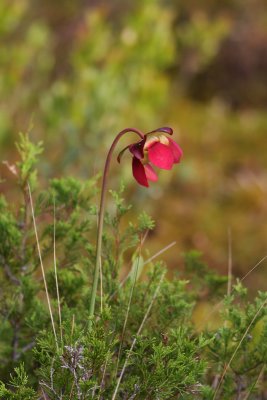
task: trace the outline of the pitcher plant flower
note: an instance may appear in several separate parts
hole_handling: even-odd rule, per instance
[[[98,283],[101,265],[102,238],[104,217],[105,201],[107,190],[107,181],[111,160],[115,147],[122,136],[129,132],[136,133],[139,137],[139,141],[131,144],[124,148],[119,154],[117,159],[119,163],[123,154],[128,148],[132,156],[132,168],[133,176],[140,185],[147,187],[149,186],[149,181],[157,181],[158,178],[153,166],[163,169],[168,170],[172,169],[173,165],[180,162],[183,152],[177,143],[169,137],[173,134],[173,130],[169,127],[162,127],[145,134],[141,131],[135,128],[127,128],[118,133],[113,142],[110,148],[106,159],[102,181],[100,205],[98,216],[97,241],[96,246],[96,263],[95,265],[89,312],[89,329],[91,328],[95,310],[95,303]]]
[[[149,186],[149,181],[155,182],[159,179],[152,165],[160,169],[171,170],[174,164],[179,163],[183,154],[182,150],[178,144],[172,139],[164,134],[173,135],[173,130],[168,127],[163,127],[150,132],[144,135],[144,138],[137,142],[126,146],[119,154],[117,159],[119,163],[124,152],[128,149],[132,155],[132,168],[133,176],[140,185],[147,187]]]

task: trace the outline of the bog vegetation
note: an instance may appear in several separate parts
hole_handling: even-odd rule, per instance
[[[264,0],[199,1],[161,0],[110,1],[106,0],[0,0],[0,399],[7,400],[121,400],[195,399],[202,400],[262,400],[267,398],[266,385],[267,327],[266,287],[267,185],[266,131],[267,9]],[[100,181],[104,158],[116,132],[127,126],[138,126],[144,131],[164,124],[172,126],[184,153],[184,160],[177,171],[159,172],[159,183],[154,182],[149,189],[136,188],[126,157],[120,169],[112,163],[107,209],[105,214],[100,281],[98,287],[94,317],[90,318],[90,302],[96,257],[96,236]],[[17,135],[22,130],[30,135]]]
[[[154,221],[144,212],[135,220],[125,225],[123,221],[130,208],[123,200],[123,185],[118,192],[112,191],[113,209],[106,213],[102,257],[102,277],[96,303],[96,315],[89,324],[89,305],[95,260],[96,198],[97,177],[86,181],[79,181],[71,177],[51,180],[45,190],[39,188],[36,168],[37,158],[43,149],[41,143],[34,145],[26,135],[21,135],[17,148],[20,154],[20,161],[7,167],[15,177],[18,189],[16,205],[10,205],[3,195],[0,200],[1,323],[0,348],[1,371],[0,398],[17,400],[50,399],[215,399],[263,399],[266,393],[267,323],[267,294],[260,291],[253,301],[248,300],[247,291],[240,281],[229,283],[230,277],[219,276],[208,268],[196,250],[184,255],[185,272],[170,280],[166,279],[166,267],[154,256],[145,253],[145,238],[154,227]],[[202,320],[194,321],[191,314],[206,295],[212,307]]]

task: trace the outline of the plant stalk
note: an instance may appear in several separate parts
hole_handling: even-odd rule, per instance
[[[95,304],[99,275],[101,260],[102,243],[103,227],[104,216],[105,208],[105,204],[107,188],[107,180],[110,167],[111,159],[115,148],[118,142],[123,135],[129,132],[134,132],[142,139],[144,138],[144,134],[137,129],[133,128],[127,128],[118,133],[111,146],[106,159],[103,176],[102,182],[100,203],[98,219],[97,237],[96,252],[96,262],[94,271],[93,284],[92,288],[90,304],[89,313],[89,330],[91,329],[95,310]]]

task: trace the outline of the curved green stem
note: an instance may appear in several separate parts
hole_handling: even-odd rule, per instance
[[[118,133],[111,146],[106,159],[103,176],[102,183],[100,205],[98,219],[97,241],[96,248],[96,262],[94,271],[93,284],[92,288],[90,305],[89,314],[89,331],[92,325],[95,308],[95,304],[99,275],[101,260],[102,241],[103,227],[104,216],[105,204],[107,188],[107,183],[108,173],[110,168],[110,164],[113,152],[117,144],[120,139],[125,133],[132,132],[136,133],[142,140],[144,138],[144,134],[137,129],[133,128],[127,128]]]

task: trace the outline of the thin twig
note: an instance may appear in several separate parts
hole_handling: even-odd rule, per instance
[[[259,382],[259,381],[261,378],[264,372],[265,367],[266,369],[266,364],[264,363],[256,380],[252,386],[251,387],[249,391],[245,396],[243,400],[248,400],[250,395],[252,392],[254,388]]]
[[[132,301],[133,294],[137,279],[141,254],[142,239],[141,238],[138,253],[137,262],[134,266],[134,271],[133,282],[132,284],[129,298],[125,317],[122,331],[120,343],[117,360],[117,363],[115,371],[115,376],[117,376],[117,372],[118,370],[121,352],[124,339],[124,337],[128,320],[129,313]]]
[[[75,379],[74,381],[73,379],[73,382],[71,388],[69,400],[72,400],[74,392]]]
[[[15,321],[13,327],[14,335],[13,333],[12,344],[12,360],[15,361],[16,361],[17,357],[17,351],[19,343],[19,323]]]
[[[43,263],[40,247],[36,223],[34,210],[32,196],[30,186],[28,182],[28,188],[30,201],[32,216],[35,234],[38,252],[40,263],[42,274],[45,290],[48,307],[52,325],[52,327],[55,339],[56,346],[57,350],[59,349],[58,344],[55,327],[50,300],[49,295],[46,279]]]
[[[232,286],[232,235],[231,228],[228,228],[228,278],[227,293],[228,297],[230,295]]]
[[[102,315],[103,309],[103,275],[102,264],[102,260],[100,257],[99,266],[100,282],[100,312]]]
[[[59,289],[58,280],[57,269],[56,250],[56,212],[55,197],[52,199],[54,200],[53,204],[54,208],[54,224],[53,233],[53,248],[54,266],[54,270],[56,287],[57,297],[58,309],[59,325],[60,331],[61,345],[63,348],[63,341],[62,324],[61,309],[60,300]]]
[[[30,343],[29,343],[22,348],[18,354],[17,352],[14,358],[15,361],[18,361],[23,354],[29,350],[31,350],[35,345],[35,341],[34,341]]]
[[[106,356],[105,365],[104,363],[104,368],[101,381],[100,386],[98,400],[102,399],[101,398],[101,391],[105,384],[105,377],[107,366],[108,360],[108,356]]]
[[[46,382],[42,381],[40,381],[40,385],[44,386],[45,387],[51,391],[56,397],[57,400],[62,400],[62,395],[60,395],[53,389],[55,388],[50,387]]]
[[[41,388],[42,394],[44,398],[44,400],[48,400],[48,399],[45,392],[44,391],[42,387]]]
[[[256,265],[251,269],[242,277],[240,281],[242,282],[244,280],[258,267],[261,263],[267,259],[267,255],[266,255],[257,263],[256,264]]]
[[[237,375],[236,377],[237,383],[236,382],[237,388],[237,393],[236,400],[242,400],[242,393],[244,389],[244,382],[243,384],[241,376]]]
[[[20,285],[20,280],[14,275],[13,274],[10,267],[6,262],[3,256],[1,254],[0,256],[0,263],[4,264],[3,265],[6,276],[10,279],[10,281],[16,285]]]
[[[168,250],[175,245],[176,245],[177,242],[175,241],[173,241],[152,256],[148,259],[144,261],[144,265],[145,265],[151,262],[156,258]]]
[[[216,304],[215,304],[211,312],[203,319],[202,319],[201,323],[196,326],[197,329],[199,329],[204,326],[204,325],[210,318],[219,308],[223,303],[224,301],[224,299],[223,299]],[[254,265],[254,267],[249,270],[240,280],[240,282],[243,282],[251,273],[267,259],[267,255],[266,255]],[[234,289],[232,287],[230,294],[232,293]]]
[[[143,265],[145,265],[151,262],[160,255],[164,253],[164,252],[168,250],[175,245],[178,242],[174,241],[172,242],[163,248],[148,259],[144,261]],[[116,290],[110,295],[109,300],[112,299],[119,289],[121,289],[124,285],[131,275],[131,271],[129,271],[129,272],[125,278],[122,281]]]
[[[231,364],[233,360],[243,341],[247,335],[251,327],[261,311],[266,305],[267,303],[267,299],[266,299],[259,308],[258,310],[251,321],[242,337],[236,348],[229,361],[225,367],[222,374],[221,378],[217,387],[214,394],[213,400],[215,400],[217,396],[218,391],[222,383],[226,373]]]
[[[129,351],[127,354],[122,370],[118,379],[116,387],[111,400],[115,400],[122,379],[124,374],[134,347],[136,343],[137,339],[141,332],[147,319],[153,305],[157,296],[162,283],[165,275],[165,271],[161,277],[157,287],[155,291],[151,301],[148,307],[144,317],[135,337],[133,341]]]
[[[18,286],[20,285],[20,280],[15,277],[15,275],[13,275],[10,268],[8,264],[4,263],[4,270],[7,276],[10,280],[13,283]]]
[[[71,345],[72,343],[72,339],[74,331],[75,321],[75,314],[73,314],[72,317],[71,333],[70,339]]]
[[[100,289],[100,312],[102,315],[103,309],[103,274],[102,263],[102,259],[100,256],[99,265],[99,273]],[[99,219],[98,217],[97,222],[97,228],[98,230]],[[99,215],[99,211],[98,209],[98,213]]]
[[[21,248],[21,254],[23,261],[25,258],[26,247],[28,232],[27,233],[28,218],[28,210],[29,200],[29,196],[27,192],[27,188],[26,185],[23,185],[23,189],[22,187],[23,193],[25,206],[24,211],[23,225],[22,226],[23,232],[23,236]]]

